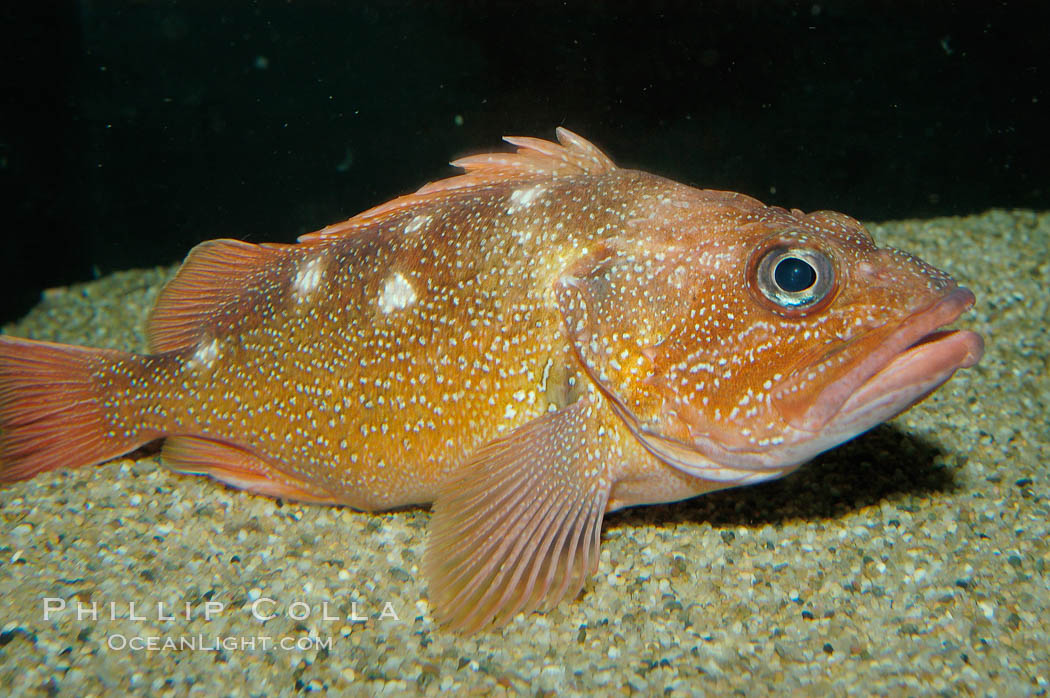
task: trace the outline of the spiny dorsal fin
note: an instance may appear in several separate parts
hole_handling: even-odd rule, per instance
[[[557,127],[556,132],[559,143],[531,137],[508,136],[503,139],[518,149],[511,153],[487,153],[469,156],[452,161],[451,165],[464,169],[465,173],[426,184],[414,193],[402,196],[367,210],[345,221],[300,237],[301,242],[341,236],[377,222],[383,218],[419,206],[432,203],[453,193],[490,186],[510,181],[604,173],[617,169],[612,160],[593,144],[568,129]]]
[[[509,178],[534,175],[559,176],[604,173],[616,168],[614,163],[600,150],[590,142],[565,128],[557,127],[556,132],[559,143],[531,137],[508,136],[503,139],[519,148],[513,153],[489,153],[465,157],[449,163],[467,171],[466,175],[461,175],[427,185],[419,192],[436,191],[457,188],[462,185],[452,184],[459,179],[473,176],[485,183],[502,181]]]

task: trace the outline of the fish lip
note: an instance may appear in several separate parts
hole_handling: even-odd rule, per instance
[[[854,417],[878,403],[879,413],[886,413],[880,421],[891,418],[916,403],[946,381],[956,370],[976,365],[983,353],[983,339],[974,332],[963,330],[940,330],[973,306],[976,297],[965,287],[956,287],[934,303],[914,312],[873,351],[841,378],[823,389],[809,409],[795,417],[784,415],[786,423],[800,431],[815,432],[824,428],[833,420],[840,423],[847,415]],[[891,393],[895,399],[885,399]]]

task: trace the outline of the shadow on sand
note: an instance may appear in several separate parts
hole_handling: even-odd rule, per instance
[[[663,527],[686,522],[707,522],[716,528],[725,527],[775,525],[798,519],[808,520],[834,518],[851,511],[888,499],[897,501],[902,509],[911,510],[925,494],[952,491],[955,487],[954,470],[961,465],[960,456],[946,451],[938,444],[884,423],[862,436],[818,457],[783,479],[753,486],[725,490],[662,506],[637,507],[610,515],[606,520],[607,529],[644,525]]]

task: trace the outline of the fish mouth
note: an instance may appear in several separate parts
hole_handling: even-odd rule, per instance
[[[774,403],[787,423],[795,429],[810,433],[830,429],[840,434],[861,432],[902,412],[922,400],[951,377],[959,369],[976,365],[983,353],[983,339],[973,331],[940,329],[954,321],[975,303],[974,295],[966,288],[956,287],[933,304],[915,312],[882,338],[877,335],[869,338],[878,344],[838,379],[825,386],[805,409],[797,409],[805,402],[785,385],[774,395]]]
[[[959,369],[975,365],[983,354],[983,339],[976,333],[965,330],[943,330],[976,302],[971,291],[958,286],[932,304],[911,314],[896,327],[880,328],[840,347],[838,353],[824,354],[817,363],[796,370],[773,390],[771,400],[783,420],[783,435],[768,446],[757,448],[728,445],[715,434],[703,433],[687,425],[688,437],[667,434],[651,425],[641,425],[627,407],[614,398],[611,406],[651,454],[682,472],[724,487],[754,483],[782,476],[822,452],[848,440],[918,403],[950,378]],[[808,376],[820,362],[837,359],[837,355],[853,358],[852,365],[838,365],[842,376],[824,386]],[[800,384],[800,376],[808,378],[810,390],[791,388]],[[875,347],[863,353],[865,346]]]

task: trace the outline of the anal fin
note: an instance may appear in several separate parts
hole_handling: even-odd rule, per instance
[[[272,497],[321,504],[338,504],[342,501],[321,488],[298,480],[278,470],[259,457],[236,445],[201,437],[175,436],[167,438],[162,450],[162,460],[167,467],[178,472],[207,475],[233,487]]]
[[[585,398],[570,406],[542,416],[479,449],[461,468],[461,474],[441,487],[435,500],[424,562],[436,618],[451,628],[471,632],[490,625],[504,625],[519,612],[529,612],[544,604],[552,607],[568,592],[574,596],[597,567],[601,525],[610,490],[590,400]]]

